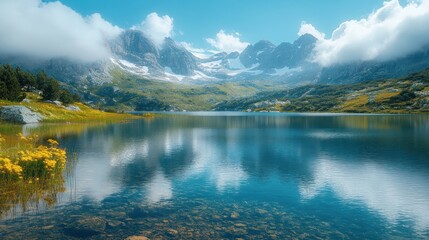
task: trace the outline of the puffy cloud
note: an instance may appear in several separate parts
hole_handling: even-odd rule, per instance
[[[298,33],[298,36],[301,36],[305,34],[310,34],[317,38],[318,39],[323,39],[325,38],[325,34],[319,31],[311,24],[305,23],[307,22],[302,22],[301,25],[300,29]]]
[[[2,0],[0,3],[0,54],[5,55],[21,55],[42,58],[50,58],[63,57],[75,60],[88,61],[94,61],[108,57],[110,53],[107,43],[110,39],[118,35],[123,30],[105,21],[98,13],[87,17],[83,17],[70,8],[59,2],[44,3],[40,0]]]
[[[160,16],[154,12],[149,14],[143,22],[139,25],[132,28],[140,30],[160,48],[164,42],[165,38],[171,37],[173,31],[174,23],[174,19],[167,15],[163,16]]]
[[[238,51],[236,52],[241,52],[250,44],[246,42],[242,42],[239,37],[239,33],[231,34],[227,34],[223,31],[225,30],[220,30],[216,35],[215,39],[210,38],[206,39],[207,42],[215,48],[220,51],[226,52],[228,53]]]
[[[398,0],[391,0],[384,3],[382,7],[371,14],[366,18],[359,20],[352,20],[342,23],[332,34],[331,39],[320,39],[316,46],[314,54],[314,61],[319,63],[323,66],[360,61],[376,60],[381,61],[391,60],[408,55],[421,49],[429,45],[429,36],[428,32],[429,20],[429,0],[411,1],[405,6],[401,6]]]
[[[181,42],[180,44],[187,50],[193,54],[195,56],[201,59],[206,59],[213,55],[214,54],[219,53],[219,51],[203,49],[201,48],[195,48],[191,43],[185,42]]]

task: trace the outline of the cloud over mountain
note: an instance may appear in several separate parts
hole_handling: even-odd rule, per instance
[[[220,30],[216,35],[216,39],[209,38],[205,40],[213,47],[220,51],[228,53],[238,51],[236,52],[241,52],[250,44],[246,42],[242,42],[239,37],[239,33],[229,34],[225,33],[224,30]]]
[[[2,0],[0,3],[0,54],[7,55],[19,55],[42,58],[48,58],[64,57],[75,60],[88,61],[93,61],[107,57],[110,53],[107,43],[110,39],[121,33],[122,29],[107,22],[97,13],[87,17],[83,17],[75,11],[59,2],[44,3],[40,0]]]
[[[325,38],[325,34],[319,31],[311,24],[309,24],[304,21],[301,24],[300,29],[298,33],[298,36],[301,36],[305,34],[310,34],[318,39],[323,39]]]
[[[172,36],[172,32],[174,27],[174,19],[167,15],[163,16],[160,16],[154,12],[149,14],[143,22],[139,25],[132,28],[140,30],[149,38],[160,48],[164,42],[165,38]]]
[[[324,66],[361,61],[375,60],[382,61],[391,60],[402,57],[422,49],[429,45],[429,36],[428,32],[429,20],[429,0],[411,1],[406,6],[401,6],[398,0],[391,0],[384,3],[382,7],[371,14],[366,18],[358,20],[350,20],[342,23],[332,34],[331,38],[325,39],[319,39],[314,52],[314,61]]]

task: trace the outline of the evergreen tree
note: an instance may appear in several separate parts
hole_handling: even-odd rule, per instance
[[[5,83],[1,80],[0,81],[0,99],[6,99],[7,91],[7,87]],[[0,72],[0,76],[2,74],[1,70]]]
[[[45,82],[45,86],[43,90],[42,88],[42,96],[44,100],[50,100],[54,101],[59,99],[60,95],[60,87],[59,82],[54,79],[50,78]]]
[[[24,91],[29,91],[35,89],[42,91],[42,97],[46,100],[56,100],[61,99],[66,105],[80,100],[79,96],[71,93],[65,89],[61,89],[59,81],[53,78],[48,77],[44,71],[40,71],[35,75],[22,70],[19,67],[15,68],[9,65],[0,65],[0,99],[5,99],[11,101],[21,101],[26,97]]]
[[[16,73],[12,66],[8,65],[4,65],[2,69],[0,76],[0,82],[3,82],[2,86],[4,87],[3,92],[1,98],[12,101],[21,101],[25,98],[25,94],[22,93],[20,84],[16,76]]]
[[[62,103],[66,105],[69,104],[73,103],[74,102],[73,95],[69,92],[65,90],[61,90],[60,92],[60,96],[59,99]]]
[[[36,78],[36,88],[39,90],[43,91],[44,87],[45,88],[48,81],[48,77],[44,71],[41,71],[37,73]]]
[[[36,84],[35,79],[33,74],[26,72],[21,70],[20,67],[17,67],[15,71],[16,72],[16,76],[20,84],[21,88],[25,90],[25,91],[29,91],[32,88],[36,88]]]

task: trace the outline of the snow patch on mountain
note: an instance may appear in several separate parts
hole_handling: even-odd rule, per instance
[[[122,59],[118,59],[110,58],[111,62],[115,65],[119,67],[123,70],[127,71],[134,74],[141,75],[148,75],[149,73],[149,68],[146,66],[138,66],[135,64],[128,61]]]
[[[245,69],[245,67],[241,62],[239,58],[240,57],[236,57],[238,58],[228,59],[228,64],[230,69]]]
[[[284,75],[293,73],[298,72],[302,70],[300,67],[296,68],[295,68],[283,67],[285,68],[276,69],[278,68],[274,69],[274,73],[270,74],[273,76],[282,76]]]

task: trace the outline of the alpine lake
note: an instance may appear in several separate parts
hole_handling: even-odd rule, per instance
[[[143,236],[149,239],[429,239],[429,115],[328,114],[206,112],[161,114],[154,117],[119,123],[99,125],[54,124],[26,125],[21,128],[24,136],[39,131],[58,140],[72,160],[64,173],[64,181],[53,202],[46,203],[44,198],[26,202],[1,203],[9,208],[0,220],[0,239],[125,239],[131,236]]]

